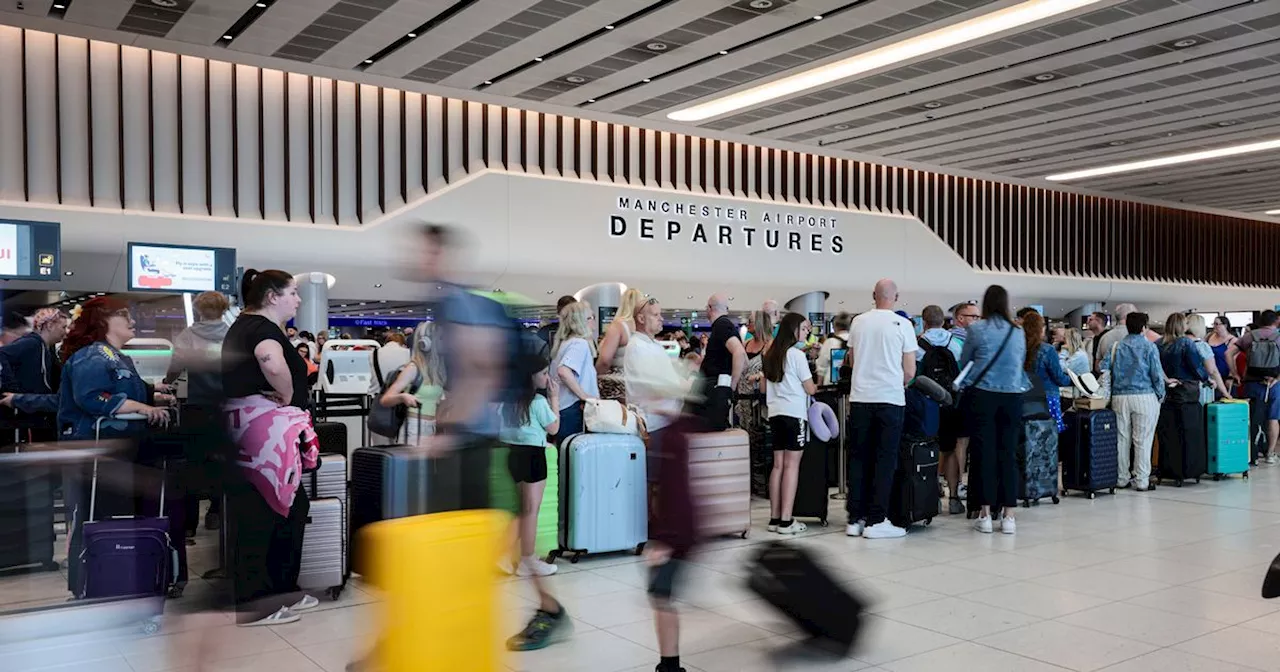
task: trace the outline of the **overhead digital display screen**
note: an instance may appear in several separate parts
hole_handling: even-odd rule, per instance
[[[56,223],[0,219],[0,279],[54,280],[60,279],[60,225]]]
[[[232,294],[236,270],[236,253],[234,249],[224,248],[180,246],[145,243],[129,243],[129,290],[137,292],[153,291],[164,292],[193,292],[218,291],[227,294]]]

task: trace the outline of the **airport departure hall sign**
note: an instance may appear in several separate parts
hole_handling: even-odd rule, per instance
[[[846,248],[837,217],[789,211],[762,204],[725,204],[682,198],[666,198],[641,193],[634,195],[620,195],[616,197],[615,211],[608,216],[608,236],[695,246],[712,246],[840,256]]]

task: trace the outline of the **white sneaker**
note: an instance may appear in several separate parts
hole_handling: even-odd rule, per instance
[[[793,520],[789,526],[779,526],[776,533],[783,535],[794,535],[807,530],[807,526],[802,522],[795,520]]]
[[[850,537],[859,537],[863,536],[867,524],[862,520],[858,520],[858,521],[847,524],[846,529],[846,535]]]
[[[300,612],[316,608],[320,603],[318,599],[308,594],[306,594],[296,603],[288,608],[291,611],[296,612]]]
[[[293,612],[287,607],[282,607],[272,614],[259,620],[247,623],[239,624],[242,627],[273,626],[280,625],[296,622],[300,620],[300,615]]]
[[[1012,535],[1016,533],[1016,523],[1014,518],[1008,517],[1002,517],[1000,525],[1002,534]]]
[[[548,563],[531,556],[522,559],[517,570],[517,576],[526,577],[535,575],[540,577],[553,575],[559,570],[556,565]]]
[[[1264,460],[1267,465],[1273,465],[1280,464],[1280,457],[1274,454],[1270,454]]]
[[[778,530],[778,526],[777,524],[769,523],[766,528],[768,532],[777,532]]]
[[[963,500],[967,498],[968,491],[966,483],[961,482],[957,487],[957,492],[956,497]]]
[[[906,536],[907,532],[904,528],[894,526],[891,522],[886,519],[878,524],[867,527],[863,534],[864,538],[869,539],[877,539],[900,538]]]
[[[988,515],[977,518],[974,524],[974,529],[982,533],[993,533],[993,527],[992,520]]]

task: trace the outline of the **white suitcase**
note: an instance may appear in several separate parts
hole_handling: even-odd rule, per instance
[[[330,497],[312,500],[303,538],[301,569],[298,581],[299,588],[306,590],[327,590],[333,599],[337,599],[345,583],[346,529],[343,503],[339,499]]]
[[[303,475],[303,486],[309,498],[313,499],[330,497],[339,499],[345,506],[347,502],[347,461],[345,457],[339,454],[326,453],[320,455],[321,465],[316,472]]]

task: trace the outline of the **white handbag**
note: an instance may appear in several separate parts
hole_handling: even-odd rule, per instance
[[[586,431],[593,433],[622,434],[639,435],[639,420],[638,415],[633,408],[628,407],[615,400],[598,400],[587,400],[584,405],[584,422]]]

